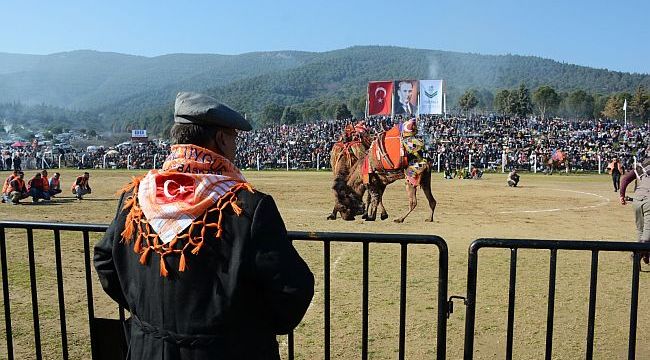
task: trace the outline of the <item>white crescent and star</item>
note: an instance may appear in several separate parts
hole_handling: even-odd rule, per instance
[[[382,87],[378,87],[375,91],[375,97],[378,103],[381,104],[383,103],[385,96],[386,98],[387,93],[386,89]],[[383,95],[379,96],[378,94],[383,92]]]
[[[163,189],[164,195],[168,198],[173,198],[180,194],[187,192],[187,191],[184,186],[178,185],[179,184],[173,180],[166,180],[164,183]],[[169,192],[169,185],[172,183],[177,184],[178,188],[177,193],[173,195]]]

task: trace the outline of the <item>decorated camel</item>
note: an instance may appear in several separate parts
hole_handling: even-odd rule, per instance
[[[334,177],[333,187],[332,187],[335,199],[335,204],[331,214],[328,216],[328,220],[335,220],[338,212],[346,220],[353,220],[355,215],[363,214],[364,210],[363,205],[359,206],[360,200],[352,192],[346,191],[347,183],[351,168],[359,159],[364,157],[372,141],[369,132],[362,121],[353,126],[351,125],[346,126],[344,133],[338,141],[333,146],[331,151],[330,162]]]
[[[346,203],[337,203],[343,218],[351,221],[358,212],[359,208],[363,206],[362,199],[365,191],[369,191],[365,207],[364,218],[369,221],[375,221],[378,208],[382,220],[389,217],[382,202],[383,195],[387,185],[397,180],[406,178],[406,188],[409,199],[409,211],[400,218],[394,220],[401,223],[417,207],[417,186],[421,187],[428,201],[431,212],[426,221],[433,221],[436,201],[431,192],[431,165],[420,156],[423,145],[421,141],[415,137],[416,132],[415,121],[411,120],[377,136],[364,156],[351,166],[345,185],[334,189],[337,194],[337,199],[344,199]]]
[[[556,170],[560,173],[567,170],[569,166],[569,160],[566,152],[558,149],[553,151],[550,155],[546,155],[544,159],[544,163],[546,166],[547,174],[552,175],[554,170]]]

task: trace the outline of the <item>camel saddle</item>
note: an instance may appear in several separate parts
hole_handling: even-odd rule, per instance
[[[348,167],[351,167],[353,163],[365,155],[365,148],[362,142],[358,140],[354,141],[348,142],[337,141],[333,146],[332,152],[333,158],[333,164],[337,164],[339,160],[345,159]]]
[[[368,183],[369,178],[367,174],[374,173],[385,173],[401,171],[408,166],[408,162],[406,154],[402,144],[402,139],[400,130],[398,126],[395,126],[389,130],[378,134],[376,139],[372,143],[365,159],[361,166],[361,171],[364,183]]]

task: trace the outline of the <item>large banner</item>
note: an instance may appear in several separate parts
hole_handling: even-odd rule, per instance
[[[443,80],[420,80],[420,87],[419,114],[443,114]]]
[[[410,115],[414,116],[418,114],[417,104],[418,98],[418,80],[399,80],[395,81],[394,90],[395,88],[394,100],[393,113],[397,115]]]
[[[368,85],[368,115],[390,115],[391,111],[393,88],[393,81],[380,81],[378,82],[370,82]]]

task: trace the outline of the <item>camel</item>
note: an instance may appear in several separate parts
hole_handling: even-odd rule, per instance
[[[552,155],[546,155],[543,159],[546,166],[547,172],[548,175],[552,175],[554,170],[557,170],[561,174],[563,169],[564,170],[568,169],[569,165],[569,161],[568,157],[566,153],[561,151],[562,150],[558,150]]]
[[[371,142],[370,138],[367,134],[367,128],[361,123],[353,128],[348,125],[342,138],[334,144],[331,151],[330,162],[334,178],[332,189],[335,199],[335,204],[331,214],[326,219],[334,221],[337,217],[337,213],[340,213],[342,218],[346,220],[353,220],[355,215],[363,214],[364,210],[364,206],[360,205],[361,197],[357,198],[353,193],[346,188],[350,170],[355,163],[366,154]]]
[[[368,191],[369,199],[364,217],[368,221],[374,221],[376,218],[377,210],[380,209],[380,218],[383,220],[388,218],[388,214],[382,202],[383,195],[387,186],[395,181],[406,178],[406,169],[401,169],[396,171],[380,172],[375,172],[368,174],[368,183],[364,185],[362,170],[363,158],[351,168],[346,188],[350,191],[350,199],[361,199],[366,191]],[[419,187],[421,187],[427,199],[431,212],[429,216],[424,220],[427,222],[432,222],[437,203],[431,191],[431,166],[428,162],[420,175]],[[394,219],[395,223],[402,223],[410,213],[414,210],[417,205],[417,187],[406,181],[406,190],[409,201],[409,210],[401,217]],[[359,203],[358,206],[363,205]]]
[[[340,185],[333,188],[339,201],[339,211],[345,220],[352,220],[363,205],[362,200],[367,189],[366,205],[363,218],[368,221],[374,221],[378,210],[380,210],[380,217],[383,221],[388,215],[382,201],[386,186],[397,180],[407,178],[406,188],[409,199],[409,211],[401,217],[394,220],[400,224],[413,210],[417,206],[416,187],[421,186],[429,203],[431,214],[425,221],[433,221],[436,201],[431,192],[431,166],[429,162],[422,159],[417,155],[415,159],[419,168],[414,172],[413,164],[409,164],[405,152],[419,154],[417,146],[421,146],[421,142],[415,140],[415,122],[414,120],[379,134],[372,143],[363,157],[354,163],[347,172],[347,177],[341,176],[338,180]],[[406,175],[411,172],[411,179]]]

